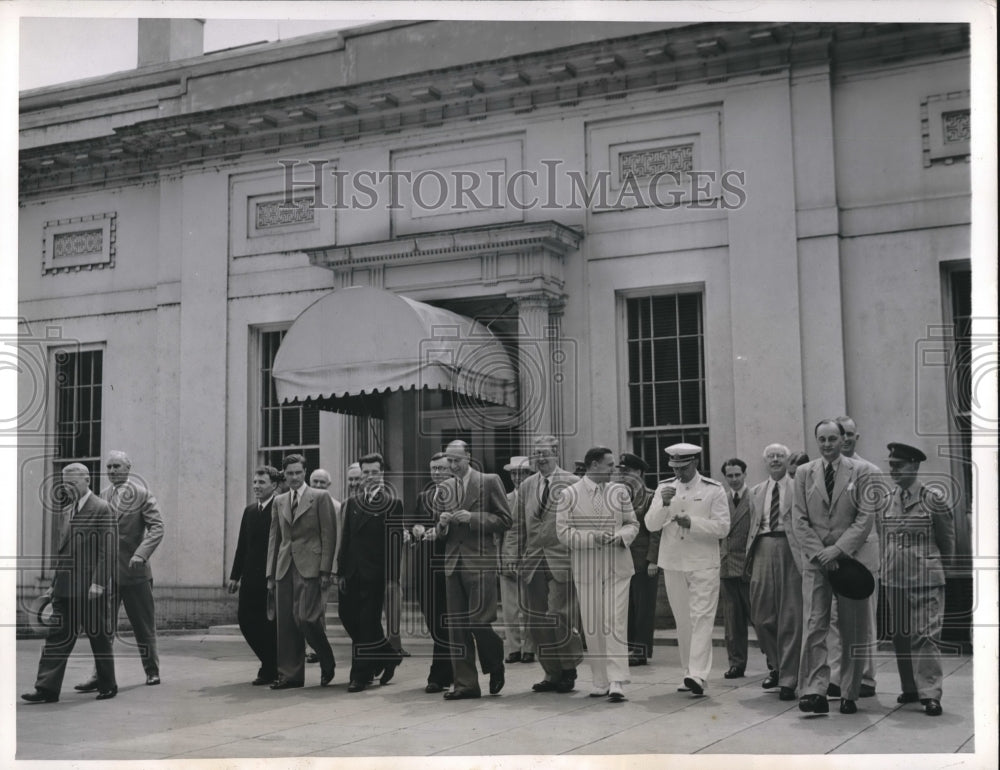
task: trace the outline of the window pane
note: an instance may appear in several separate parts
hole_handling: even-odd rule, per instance
[[[641,300],[635,299],[630,299],[626,301],[627,319],[627,329],[626,331],[627,339],[632,340],[638,336],[639,328],[639,316]]]
[[[662,426],[679,424],[681,420],[679,402],[678,385],[674,383],[663,383],[655,386],[656,403],[655,420],[653,424]]]
[[[679,333],[683,335],[701,333],[701,319],[700,294],[684,294],[677,297],[679,320]]]
[[[632,425],[637,426],[642,425],[641,410],[641,402],[639,386],[634,384],[629,386],[630,420]]]
[[[640,347],[640,343],[634,341],[628,343],[628,378],[630,383],[635,383],[640,380],[641,372]]]
[[[654,357],[654,372],[655,380],[659,382],[666,381],[674,381],[678,379],[678,351],[676,339],[662,339],[654,341],[653,345]]]
[[[705,422],[702,408],[701,389],[701,384],[696,381],[686,381],[681,383],[682,416],[684,424],[696,424]]]
[[[652,297],[652,320],[654,337],[676,336],[676,299],[674,295]]]
[[[641,312],[640,310],[640,336],[643,338],[649,338],[651,334],[650,300],[646,298],[642,298],[640,301]]]
[[[680,365],[680,375],[681,379],[695,379],[702,376],[703,366],[700,353],[700,339],[697,337],[682,337],[679,341]]]

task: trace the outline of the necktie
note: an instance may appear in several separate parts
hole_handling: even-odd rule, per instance
[[[298,497],[297,492],[293,490],[292,495],[291,511],[293,515],[297,507],[298,501]]]
[[[832,501],[834,486],[835,472],[832,464],[827,464],[825,470],[825,485],[828,496]]]
[[[905,507],[908,501],[909,495],[909,491],[905,489],[902,489],[900,494],[901,504],[902,507]]]
[[[541,497],[541,503],[539,511],[539,514],[543,513],[547,505],[549,498],[549,479],[545,478],[543,482],[543,489]]]
[[[772,492],[769,515],[769,527],[772,532],[777,531],[780,517],[780,491],[778,483],[775,483],[772,488]]]
[[[738,507],[739,505],[740,498],[738,493],[734,493],[733,497],[733,501],[734,507]]]

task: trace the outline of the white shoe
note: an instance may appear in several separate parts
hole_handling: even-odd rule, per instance
[[[603,697],[609,695],[609,688],[605,687],[606,688],[597,687],[595,686],[589,693],[589,697]]]
[[[616,681],[611,683],[609,690],[609,698],[611,702],[621,702],[627,700],[624,694],[621,683]]]

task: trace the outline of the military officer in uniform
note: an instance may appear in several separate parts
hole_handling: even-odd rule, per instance
[[[940,649],[945,592],[944,562],[953,554],[955,541],[953,512],[941,493],[925,486],[918,480],[919,464],[927,459],[921,449],[895,442],[888,444],[891,477],[897,486],[888,495],[876,519],[883,547],[882,576],[890,612],[892,636],[902,688],[898,703],[920,702],[928,716],[941,715],[942,675]]]
[[[702,448],[692,444],[679,443],[665,448],[676,477],[660,483],[645,518],[645,524],[651,533],[662,530],[658,562],[664,572],[667,595],[677,626],[681,665],[685,672],[683,691],[689,690],[696,695],[703,694],[712,663],[712,635],[720,588],[720,541],[730,530],[729,502],[726,493],[718,482],[700,475],[696,464]]]

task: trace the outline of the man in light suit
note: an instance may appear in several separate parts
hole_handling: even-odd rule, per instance
[[[730,529],[726,537],[720,541],[720,586],[729,668],[723,675],[726,679],[743,678],[748,655],[748,625],[750,617],[749,587],[745,575],[745,558],[751,515],[751,504],[749,490],[746,484],[746,463],[738,458],[731,458],[722,464],[721,470],[729,488],[728,497],[730,508]]]
[[[88,468],[80,463],[72,463],[62,469],[62,484],[70,503],[62,515],[59,541],[53,565],[54,577],[46,595],[51,597],[54,617],[59,620],[47,634],[38,668],[34,691],[22,694],[22,699],[30,703],[58,702],[67,663],[82,626],[89,639],[96,666],[98,700],[113,698],[117,693],[112,644],[114,626],[109,617],[107,597],[113,578],[117,537],[115,518],[107,503],[90,492]]]
[[[152,589],[153,578],[149,560],[164,537],[163,523],[156,499],[144,485],[131,476],[131,461],[123,451],[113,450],[107,454],[105,466],[110,483],[101,493],[101,498],[107,502],[116,518],[119,537],[117,568],[110,602],[111,616],[117,626],[117,617],[122,604],[133,630],[146,678],[145,685],[159,685],[160,681],[155,620],[155,610]],[[100,688],[95,671],[90,680],[74,687],[78,691],[89,692]]]
[[[252,685],[256,686],[269,685],[277,679],[277,632],[275,620],[267,618],[267,582],[266,577],[267,555],[272,509],[280,472],[272,466],[262,466],[255,469],[252,485],[256,501],[245,508],[241,522],[228,588],[229,594],[239,591],[238,622],[242,634],[261,664]]]
[[[608,696],[611,703],[625,701],[623,685],[629,682],[627,639],[628,592],[634,568],[629,547],[639,530],[627,486],[609,481],[616,465],[614,455],[608,447],[594,447],[587,451],[584,460],[586,475],[562,494],[557,502],[556,529],[559,540],[569,548],[574,581],[580,601],[581,615],[592,674],[592,697]]]
[[[702,448],[692,444],[678,443],[665,449],[677,477],[661,483],[646,515],[646,526],[652,532],[662,530],[658,564],[664,571],[665,586],[678,631],[678,644],[684,676],[682,691],[689,691],[698,696],[703,695],[712,664],[712,633],[720,590],[719,541],[726,536],[730,528],[729,503],[721,484],[698,473],[697,460]]]
[[[535,659],[535,645],[527,630],[527,614],[522,608],[519,546],[521,525],[516,512],[519,485],[533,473],[529,458],[525,456],[512,456],[504,470],[510,475],[514,488],[507,496],[508,506],[512,513],[512,527],[502,534],[499,544],[499,559],[500,600],[505,634],[505,645],[509,650],[505,663],[532,663]]]
[[[276,603],[278,679],[270,687],[275,690],[302,687],[304,683],[306,641],[317,652],[321,668],[321,686],[326,686],[334,677],[335,659],[326,635],[324,620],[329,586],[334,576],[332,566],[337,546],[332,499],[324,490],[312,489],[305,484],[306,473],[305,458],[299,454],[290,454],[283,459],[283,471],[289,490],[274,499],[270,526],[266,574],[268,590],[275,592]]]
[[[793,484],[786,472],[790,450],[782,444],[771,444],[764,449],[764,457],[770,477],[750,489],[751,515],[747,539],[746,572],[750,577],[749,592],[751,616],[760,647],[772,667],[762,686],[766,689],[780,687],[779,698],[786,701],[795,700],[799,672],[802,632],[802,597],[801,556],[789,541],[793,495]]]
[[[822,457],[798,468],[795,479],[793,525],[803,558],[803,641],[800,679],[803,690],[799,703],[800,710],[809,713],[828,713],[827,693],[830,677],[827,642],[834,593],[828,575],[839,567],[838,557],[856,558],[858,551],[863,547],[873,525],[872,506],[864,500],[869,478],[868,469],[854,461],[841,456],[844,428],[834,420],[826,419],[816,424],[814,432]],[[856,714],[865,654],[858,652],[868,640],[868,602],[838,596],[838,623],[842,642],[841,663],[841,686],[844,692],[839,711],[844,714]]]
[[[477,698],[481,695],[475,664],[477,648],[483,672],[490,675],[489,692],[498,695],[505,683],[502,640],[491,627],[497,616],[497,551],[494,537],[509,529],[512,522],[503,485],[499,477],[493,474],[483,474],[471,468],[468,448],[464,441],[453,441],[445,448],[453,477],[444,481],[439,487],[435,503],[439,508],[437,536],[444,540],[449,634],[451,643],[454,680],[453,689],[444,693],[446,700]]]
[[[524,610],[527,615],[527,629],[534,642],[539,663],[544,671],[544,678],[532,686],[533,691],[567,693],[574,691],[578,665],[584,659],[581,636],[574,628],[578,614],[578,603],[572,577],[569,550],[556,536],[556,503],[562,493],[580,479],[558,466],[559,442],[553,435],[537,437],[533,443],[533,458],[537,472],[522,483],[518,490],[517,509],[521,580],[524,593]]]

